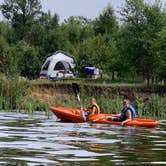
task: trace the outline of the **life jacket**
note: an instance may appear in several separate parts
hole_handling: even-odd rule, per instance
[[[100,112],[100,108],[97,103],[93,103],[90,107],[90,108],[87,109],[88,114],[91,114],[93,110],[93,107],[96,107],[97,109],[96,115],[97,114],[101,113]]]
[[[121,112],[120,119],[122,121],[126,120],[127,118],[126,114],[127,110],[130,110],[131,112],[132,120],[136,118],[136,113],[135,109],[131,104],[129,107],[125,108],[123,108]]]
[[[132,116],[132,120],[136,118],[136,110],[135,109],[131,104],[128,109],[131,110]]]

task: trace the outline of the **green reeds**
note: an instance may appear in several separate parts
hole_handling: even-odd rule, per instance
[[[26,93],[28,88],[27,87],[28,83],[27,85],[26,81],[23,81],[17,77],[15,77],[10,79],[0,78],[0,106],[1,110],[17,110],[21,109],[22,98],[24,97]]]
[[[134,93],[134,98],[131,98],[132,101],[132,105],[136,108],[137,116],[137,117],[144,118],[163,119],[165,119],[166,117],[166,95],[162,96],[164,95],[161,96],[157,94],[140,94]],[[100,105],[102,113],[118,114],[121,110],[123,105],[122,106],[122,101],[124,96],[119,94],[115,93],[114,94],[106,90],[101,90],[97,92],[94,87],[92,87],[89,89],[86,87],[85,89],[82,85],[81,90],[81,96],[85,109],[88,104],[90,104],[88,102],[90,97],[92,96],[96,98],[98,104]]]
[[[150,117],[158,119],[165,119],[166,117],[166,96],[163,96],[155,95],[154,94],[150,96],[145,98],[146,99],[142,98],[138,99],[137,97],[138,108],[138,112],[140,117]]]
[[[49,107],[51,106],[51,102],[48,100],[42,101],[39,99],[38,99],[31,95],[27,95],[25,98],[27,99],[24,101],[23,108],[30,114],[32,114],[36,111],[44,111],[46,114],[47,115],[49,116]]]
[[[9,110],[14,111],[25,110],[31,114],[35,111],[44,111],[49,116],[50,109],[49,109],[51,105],[57,106],[61,106],[73,108],[80,108],[80,104],[78,103],[74,94],[72,91],[57,90],[55,87],[50,93],[51,99],[46,97],[46,92],[41,90],[39,93],[40,95],[39,97],[34,95],[34,91],[32,82],[22,79],[18,77],[7,79],[2,77],[0,80],[0,110]],[[92,96],[96,98],[98,104],[100,105],[102,113],[119,114],[122,108],[122,102],[123,96],[117,91],[113,92],[108,90],[107,88],[103,88],[96,90],[94,86],[84,86],[80,84],[80,88],[81,94],[80,92],[81,101],[85,109],[89,106],[89,98]],[[136,109],[138,117],[150,118],[161,119],[166,119],[166,95],[162,96],[155,94],[137,94],[135,91],[134,96],[136,98],[132,99],[133,103],[132,103]]]
[[[29,113],[31,114],[35,112],[33,111],[45,111],[48,116],[49,114],[49,108],[51,104],[50,100],[46,100],[42,101],[34,96],[32,95],[31,84],[28,80],[18,77],[7,79],[3,77],[1,77],[0,80],[0,110],[12,111],[16,111],[25,110]]]

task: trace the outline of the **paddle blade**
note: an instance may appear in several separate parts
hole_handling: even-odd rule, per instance
[[[72,83],[72,88],[75,95],[76,96],[79,103],[81,107],[81,111],[83,108],[80,98],[79,94],[80,92],[79,85],[76,83]]]
[[[78,93],[79,95],[80,90],[79,89],[79,85],[76,83],[72,83],[72,87],[73,91],[77,97]]]

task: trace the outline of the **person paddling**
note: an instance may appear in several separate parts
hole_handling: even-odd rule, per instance
[[[128,122],[136,118],[136,111],[134,107],[130,104],[130,100],[128,99],[124,99],[123,102],[123,108],[120,114],[114,115],[118,117],[113,117],[111,116],[106,119],[109,120],[121,122],[121,125],[124,125]]]
[[[101,113],[100,112],[100,108],[96,101],[97,100],[93,97],[91,97],[90,100],[90,105],[85,111],[84,109],[85,114],[84,112],[86,119],[89,119],[87,118],[93,115]]]

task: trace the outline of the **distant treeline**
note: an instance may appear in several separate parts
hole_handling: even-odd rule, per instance
[[[108,75],[111,75],[113,80],[117,78],[139,78],[146,79],[147,83],[152,82],[166,81],[166,11],[163,4],[161,4],[159,0],[152,4],[148,4],[143,0],[125,0],[125,5],[119,12],[121,16],[120,19],[116,18],[113,7],[108,5],[95,20],[91,20],[81,16],[74,17],[70,17],[62,23],[59,23],[59,19],[58,14],[51,15],[50,11],[46,12],[42,11],[42,8],[40,0],[6,0],[0,5],[0,9],[5,19],[0,22],[0,73],[16,74],[30,78],[38,75],[42,64],[48,54],[58,50],[62,50],[70,54],[74,57],[76,65],[76,69],[80,74],[85,66],[94,66],[99,68]]]

